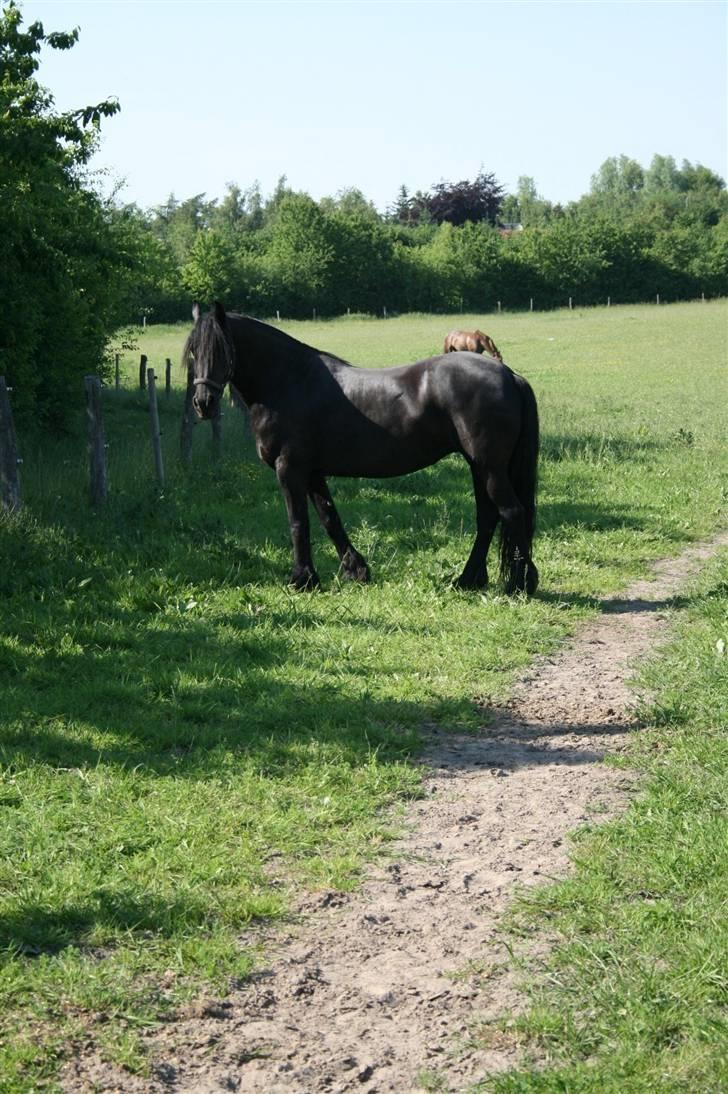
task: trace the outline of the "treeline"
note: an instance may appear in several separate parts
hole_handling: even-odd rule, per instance
[[[307,194],[290,190],[284,178],[266,200],[256,185],[246,191],[232,184],[219,202],[200,195],[178,202],[172,195],[165,205],[146,212],[130,207],[123,212],[147,238],[148,258],[144,303],[158,320],[187,315],[190,297],[225,300],[230,305],[261,316],[300,317],[358,312],[377,314],[412,311],[489,311],[500,301],[504,309],[564,307],[570,296],[581,305],[614,302],[685,299],[725,294],[728,289],[728,197],[724,181],[707,168],[657,155],[647,169],[624,157],[607,160],[593,178],[590,194],[564,208],[539,198],[533,179],[521,178],[516,195],[505,195],[491,174],[410,196],[404,187],[384,215],[357,189],[316,201]]]
[[[36,81],[41,48],[71,49],[78,32],[46,34],[40,21],[23,28],[20,11],[12,1],[0,14],[0,318],[0,372],[12,387],[15,411],[59,427],[76,401],[82,375],[103,372],[111,334],[129,322],[187,320],[192,299],[224,301],[227,306],[261,316],[307,317],[313,314],[486,311],[492,308],[563,307],[570,296],[578,305],[648,300],[723,295],[728,292],[728,198],[724,181],[705,167],[657,155],[646,169],[624,156],[607,160],[593,178],[590,194],[565,207],[541,199],[532,178],[521,178],[515,194],[506,194],[494,175],[482,172],[473,180],[438,184],[412,195],[403,187],[383,214],[356,188],[318,201],[280,181],[272,194],[263,196],[257,184],[245,190],[231,183],[222,198],[210,200],[202,194],[147,210],[100,197],[87,170],[102,120],[120,108],[113,100],[58,114],[51,94]]]

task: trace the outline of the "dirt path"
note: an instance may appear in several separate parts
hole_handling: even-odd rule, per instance
[[[517,885],[532,885],[563,874],[569,866],[565,835],[596,813],[612,813],[624,804],[631,778],[602,762],[606,753],[620,751],[633,725],[627,682],[637,662],[668,636],[666,605],[717,548],[728,544],[728,534],[654,567],[654,580],[635,583],[621,599],[604,602],[604,614],[581,630],[564,651],[535,665],[480,739],[434,731],[427,755],[427,795],[408,812],[406,834],[396,845],[389,865],[373,869],[356,894],[320,893],[301,906],[295,925],[263,937],[270,960],[248,986],[222,1000],[208,1000],[150,1037],[156,1066],[153,1079],[140,1081],[85,1056],[74,1061],[65,1072],[65,1089],[170,1092],[252,1091],[262,1094],[363,1091],[368,1094],[422,1090],[418,1077],[436,1074],[447,1091],[464,1091],[487,1072],[512,1067],[518,1060],[518,1044],[506,1034],[497,1034],[486,1048],[467,1045],[472,1026],[519,1006],[514,970],[499,936],[499,921]]]

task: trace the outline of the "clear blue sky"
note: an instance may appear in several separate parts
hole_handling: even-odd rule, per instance
[[[127,183],[120,197],[150,208],[173,192],[180,200],[198,193],[221,198],[230,180],[246,188],[257,180],[267,195],[284,173],[290,185],[320,198],[354,185],[383,211],[403,183],[411,191],[475,176],[482,167],[511,191],[522,174],[534,177],[539,194],[553,201],[572,201],[589,189],[591,176],[608,157],[624,153],[647,167],[655,152],[703,164],[728,176],[727,4],[722,0],[526,2],[419,2],[363,0],[230,2],[219,0],[20,0],[26,24],[40,18],[47,31],[80,28],[80,42],[69,52],[44,51],[39,77],[62,109],[77,108],[116,95],[122,112],[103,124],[104,141],[94,164]]]

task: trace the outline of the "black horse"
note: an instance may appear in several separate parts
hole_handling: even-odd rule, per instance
[[[311,554],[308,497],[339,555],[344,578],[368,582],[369,566],[349,540],[329,491],[326,476],[383,477],[403,475],[431,465],[452,452],[462,453],[471,468],[475,496],[477,532],[473,548],[456,585],[467,590],[487,585],[486,557],[497,523],[501,521],[501,570],[507,591],[535,592],[539,575],[530,555],[534,530],[539,431],[536,399],[528,382],[502,363],[491,362],[485,368],[482,356],[460,351],[402,366],[364,369],[305,345],[276,328],[244,315],[227,314],[218,302],[210,312],[201,316],[198,305],[193,308],[195,324],[183,350],[197,413],[202,418],[214,417],[227,382],[247,405],[260,459],[274,469],[286,502],[293,546],[292,585],[305,590],[320,585]]]

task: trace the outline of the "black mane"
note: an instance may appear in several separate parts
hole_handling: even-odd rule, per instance
[[[200,317],[187,339],[182,352],[182,363],[185,370],[189,370],[195,357],[212,359],[221,351],[231,371],[234,360],[234,351],[230,338],[213,313],[211,312]]]

